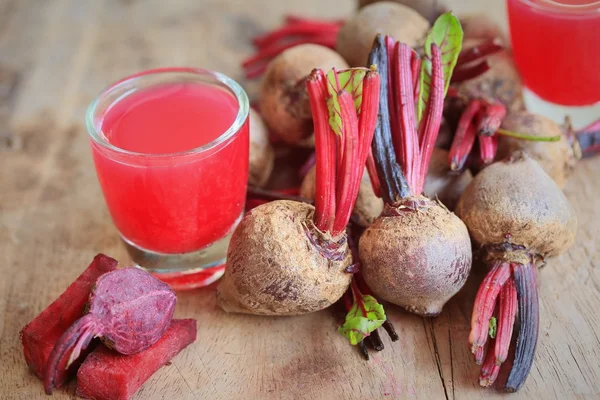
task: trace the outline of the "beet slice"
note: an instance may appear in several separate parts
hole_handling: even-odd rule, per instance
[[[104,346],[98,346],[84,361],[77,374],[77,395],[84,398],[102,400],[125,400],[130,399],[143,383],[159,369],[188,345],[195,341],[197,331],[195,319],[180,319],[172,321],[168,329],[159,341],[144,351],[133,355],[122,355]]]
[[[34,374],[42,379],[45,365],[55,344],[61,336],[75,321],[83,316],[85,306],[89,299],[90,293],[97,279],[102,275],[116,269],[117,261],[103,254],[97,254],[87,268],[58,298],[21,330],[20,336],[23,346],[24,355],[26,362]],[[55,386],[59,387],[65,382],[73,370],[66,370],[62,369],[55,379]]]

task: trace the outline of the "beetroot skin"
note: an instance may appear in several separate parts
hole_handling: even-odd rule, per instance
[[[103,254],[97,254],[92,262],[84,272],[50,305],[21,330],[20,336],[22,341],[25,360],[34,374],[42,379],[45,365],[54,346],[61,336],[75,321],[83,316],[85,306],[88,301],[91,290],[98,278],[105,273],[116,270],[117,261]],[[67,379],[72,371],[61,368],[55,377],[55,386],[60,387]]]
[[[183,319],[181,320],[173,320],[161,339],[152,346],[144,351],[133,355],[122,355],[101,345],[87,357],[77,373],[77,395],[87,399],[124,400],[130,399],[143,383],[183,349],[196,340],[196,321],[192,319]]]
[[[147,272],[137,268],[126,268],[110,272],[100,277],[90,297],[89,313],[75,322],[60,338],[51,353],[44,372],[44,384],[46,393],[51,394],[60,366],[69,366],[89,344],[94,337],[100,337],[106,345],[122,354],[133,354],[143,351],[158,341],[167,329],[172,319],[177,297],[167,284],[160,281]]]

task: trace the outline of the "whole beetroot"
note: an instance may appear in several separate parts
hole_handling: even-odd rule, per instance
[[[426,19],[432,23],[434,22],[437,17],[445,11],[439,0],[390,0],[393,2],[407,6],[413,9]],[[380,2],[382,0],[359,0],[358,3],[359,8],[361,8],[374,3]]]
[[[354,213],[358,218],[358,224],[362,227],[368,227],[381,213],[383,209],[383,200],[375,194],[367,171],[364,171],[362,177],[358,194],[354,208]],[[309,199],[314,199],[316,182],[315,182],[316,168],[312,167],[308,172],[303,179],[300,189],[300,196]]]
[[[368,5],[361,9],[343,25],[337,36],[336,49],[352,67],[365,65],[375,36],[379,34],[392,36],[397,40],[403,42],[412,47],[416,46],[423,41],[431,24],[412,8],[395,2],[384,1]]]
[[[268,131],[260,115],[254,109],[250,109],[249,120],[250,118],[250,142],[249,165],[249,184],[259,187],[263,187],[267,182],[270,176],[274,166],[275,154],[274,150],[269,140]]]
[[[323,46],[312,44],[304,44],[287,49],[269,63],[260,90],[260,110],[265,123],[270,128],[272,132],[288,144],[312,147],[313,143],[311,139],[313,132],[313,128],[310,105],[306,88],[306,78],[314,68],[326,69],[335,68],[340,70],[347,68],[347,64],[341,56],[333,50]]]
[[[90,296],[89,312],[73,324],[56,343],[49,357],[44,373],[44,386],[47,394],[51,394],[59,365],[67,367],[78,358],[82,350],[86,348],[94,337],[100,337],[104,344],[122,354],[134,354],[144,350],[158,341],[169,326],[173,316],[176,300],[176,296],[169,286],[155,278],[147,272],[137,268],[125,268],[106,273],[99,278]]]
[[[523,133],[535,137],[557,137],[561,139],[553,142],[526,140],[500,135],[498,139],[498,147],[497,158],[502,159],[508,157],[518,150],[524,151],[539,163],[544,170],[556,183],[560,188],[564,187],[570,174],[575,166],[578,157],[573,145],[569,141],[558,125],[553,121],[541,115],[530,113],[526,111],[510,112],[502,123],[502,128],[509,131]]]
[[[225,311],[267,315],[291,315],[302,314],[323,309],[337,301],[347,289],[352,276],[345,270],[351,263],[351,257],[345,237],[332,238],[328,233],[319,231],[313,224],[314,207],[308,204],[280,199],[257,207],[247,213],[232,236],[228,252],[226,272],[217,291],[217,302]]]
[[[415,103],[407,99],[412,99],[416,71],[411,73],[411,60],[414,56],[412,49],[401,43],[390,46],[387,40],[378,35],[369,62],[375,64],[383,77],[391,76],[399,78],[381,85],[379,121],[373,143],[373,151],[385,206],[381,215],[368,227],[360,238],[359,247],[362,274],[367,284],[377,296],[417,314],[425,316],[434,316],[440,313],[444,304],[464,285],[471,267],[471,244],[466,227],[458,217],[437,202],[422,196],[424,183],[441,123],[445,82],[442,70],[441,51],[433,40],[430,51],[431,65],[422,67],[431,70],[430,91],[422,117],[418,121]],[[451,39],[456,33],[457,22],[451,14],[445,14],[439,21],[449,29],[442,29]],[[449,39],[444,50],[451,56],[457,57],[460,44]],[[453,70],[449,69],[447,79]],[[397,116],[390,117],[397,111]]]
[[[520,326],[517,340],[515,358],[505,389],[511,392],[518,390],[526,380],[533,362],[538,337],[539,315],[536,269],[536,261],[560,254],[570,247],[575,239],[577,219],[574,211],[563,193],[537,163],[525,153],[517,152],[509,159],[490,165],[477,175],[466,189],[457,206],[456,212],[466,224],[472,239],[481,246],[485,254],[490,270],[479,288],[473,310],[469,343],[477,364],[483,364],[480,377],[480,385],[489,386],[496,380],[502,363],[506,361],[518,308]],[[489,328],[498,301],[496,340],[488,346],[486,358],[485,351]]]
[[[358,193],[361,173],[364,169],[377,119],[379,75],[376,71],[363,68],[343,71],[333,70],[326,75],[316,68],[306,81],[315,129],[316,185],[315,207],[304,203],[292,201],[276,201],[258,206],[246,214],[233,234],[228,250],[226,271],[217,290],[217,302],[225,311],[267,315],[295,315],[321,310],[339,300],[350,285],[352,274],[346,270],[353,261],[347,242],[346,228]],[[339,110],[339,120],[329,117],[332,110]],[[343,87],[339,82],[348,82]],[[350,93],[361,95],[353,97]]]

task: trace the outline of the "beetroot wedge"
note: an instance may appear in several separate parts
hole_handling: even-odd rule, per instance
[[[159,341],[144,351],[133,355],[122,355],[104,346],[98,346],[85,360],[79,369],[77,375],[77,395],[84,398],[100,400],[129,400],[144,382],[171,359],[196,339],[196,321],[191,319],[172,320],[168,329]]]
[[[43,371],[54,345],[62,335],[75,321],[83,316],[85,306],[89,299],[90,293],[97,279],[102,275],[116,269],[117,261],[103,254],[98,254],[87,268],[57,299],[21,330],[21,338],[25,359],[32,372],[40,378],[43,378]],[[56,378],[55,386],[59,387],[65,382],[73,370],[62,369]]]
[[[97,281],[90,295],[89,312],[71,325],[57,341],[49,357],[44,370],[44,387],[47,394],[51,394],[58,374],[78,359],[95,337],[100,338],[104,344],[122,354],[130,355],[143,351],[157,342],[170,326],[176,302],[176,295],[169,286],[142,269],[131,267],[116,270],[103,275]]]

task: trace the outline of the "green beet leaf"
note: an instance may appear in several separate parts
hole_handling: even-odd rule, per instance
[[[378,328],[386,321],[386,316],[382,305],[378,303],[374,297],[367,295],[362,295],[361,300],[366,311],[366,317],[362,309],[356,301],[346,316],[345,323],[337,331],[350,340],[351,345],[356,345]]]
[[[432,64],[431,57],[431,46],[433,42],[440,48],[444,81],[444,95],[446,94],[449,86],[453,70],[455,66],[462,47],[463,32],[459,20],[450,11],[441,15],[435,22],[426,39],[424,47],[424,56],[422,60],[420,76],[420,93],[417,105],[417,113],[418,121],[420,121],[425,110],[430,94]]]
[[[493,339],[496,337],[497,331],[497,319],[494,317],[493,316],[490,320],[489,326],[489,330],[488,332],[490,337]]]
[[[357,113],[359,113],[362,101],[363,80],[369,69],[365,68],[352,68],[344,70],[337,70],[333,69],[326,74],[328,92],[330,96],[327,101],[329,113],[329,123],[336,135],[343,135],[344,129],[338,97],[338,92],[343,90],[348,92],[352,95]]]

